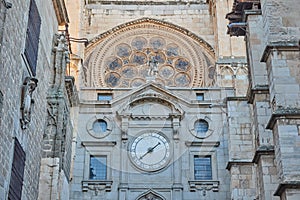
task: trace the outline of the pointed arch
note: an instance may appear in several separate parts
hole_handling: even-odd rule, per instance
[[[99,35],[90,41],[85,50],[85,57],[84,68],[89,71],[83,80],[86,80],[85,86],[96,87],[109,87],[107,88],[126,87],[128,88],[137,87],[146,83],[149,76],[150,63],[154,58],[158,64],[158,69],[154,79],[156,83],[166,86],[173,87],[198,87],[211,86],[212,81],[215,77],[210,75],[209,67],[214,65],[215,61],[214,51],[211,45],[195,34],[181,27],[164,21],[147,18],[136,20],[120,25],[106,32]]]

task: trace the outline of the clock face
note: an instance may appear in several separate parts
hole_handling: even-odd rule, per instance
[[[167,165],[170,159],[170,145],[166,137],[161,134],[161,133],[156,132],[152,131],[154,132],[150,132],[139,135],[131,144],[130,147],[129,155],[134,165],[140,169],[146,171],[156,171],[161,169]]]

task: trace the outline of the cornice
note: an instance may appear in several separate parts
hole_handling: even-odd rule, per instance
[[[106,146],[105,147],[109,146],[112,147],[116,145],[118,143],[115,141],[83,141],[85,142],[81,142],[81,145],[85,147],[89,146],[96,147],[102,147]]]
[[[191,147],[217,147],[221,144],[220,143],[219,141],[186,141],[185,144],[186,146]]]
[[[248,89],[247,94],[248,103],[253,104],[253,103],[255,96],[256,95],[265,94],[269,94],[269,86],[267,85],[255,85],[254,87],[250,89],[250,88]]]
[[[274,194],[274,196],[282,196],[280,195],[288,189],[300,189],[300,181],[287,181],[283,183],[280,183],[276,190]]]
[[[55,11],[57,18],[59,26],[60,25],[67,25],[65,24],[69,23],[69,20],[67,10],[65,5],[65,1],[63,0],[52,0]]]
[[[227,170],[231,170],[231,167],[237,165],[251,165],[253,164],[252,161],[248,160],[230,160],[232,161],[228,161],[226,168]]]
[[[299,51],[299,41],[295,41],[297,40],[293,41],[284,41],[272,42],[267,45],[266,46],[263,52],[262,58],[261,58],[260,62],[266,62],[270,55],[273,51]]]
[[[274,146],[270,145],[268,146],[260,146],[256,151],[253,159],[252,162],[256,164],[258,163],[261,157],[261,156],[266,155],[274,155]]]
[[[282,119],[300,119],[300,109],[298,108],[285,108],[283,109],[278,109],[274,112],[272,114],[266,127],[266,129],[268,129],[272,130],[277,120]]]

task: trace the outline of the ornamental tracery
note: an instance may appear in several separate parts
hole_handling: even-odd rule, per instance
[[[86,60],[84,64],[84,86],[118,88],[125,88],[138,87],[151,80],[163,86],[176,87],[200,87],[213,85],[215,77],[213,73],[214,61],[212,52],[205,45],[197,44],[197,41],[188,34],[181,32],[177,28],[154,22],[145,20],[130,24],[126,27],[113,29],[109,35],[105,34],[98,41],[92,40],[86,51]]]

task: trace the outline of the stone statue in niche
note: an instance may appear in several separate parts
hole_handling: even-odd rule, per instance
[[[158,62],[154,56],[148,61],[149,70],[148,73],[149,78],[150,77],[156,77],[156,76],[158,72]]]
[[[22,129],[26,129],[27,128],[27,124],[31,121],[31,113],[33,108],[34,102],[34,101],[32,98],[33,91],[34,91],[37,86],[38,79],[30,77],[26,77],[24,81],[22,86],[21,99],[21,116],[22,114],[21,121],[21,125]]]

